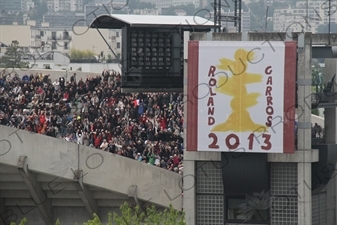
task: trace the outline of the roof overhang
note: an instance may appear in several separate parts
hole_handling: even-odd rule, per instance
[[[167,16],[159,15],[161,16],[151,15],[141,15],[109,14],[104,14],[106,15],[101,15],[95,18],[90,25],[90,28],[107,29],[120,29],[126,26],[135,27],[158,28],[172,28],[179,27],[184,30],[199,31],[210,31],[211,28],[214,28],[214,22],[197,16]]]

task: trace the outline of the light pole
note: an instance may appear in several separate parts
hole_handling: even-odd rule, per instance
[[[331,0],[329,0],[329,5],[328,14],[329,12],[328,17],[328,41],[329,45],[331,44],[330,41],[331,25]]]

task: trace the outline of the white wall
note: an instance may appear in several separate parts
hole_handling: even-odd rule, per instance
[[[1,42],[8,45],[10,45],[14,39],[18,41],[20,46],[25,47],[26,47],[30,46],[31,34],[31,30],[30,26],[26,25],[0,25],[0,42]]]
[[[311,117],[311,123],[314,125],[316,123],[322,127],[323,129],[324,127],[324,118],[322,117],[317,116],[312,114]]]
[[[70,63],[68,66],[69,71],[75,71],[79,68],[81,67],[82,68],[82,72],[91,72],[100,73],[105,69],[110,69],[114,70],[118,72],[121,72],[121,69],[119,64],[117,63],[108,63],[110,64],[98,63],[91,64],[85,63]]]

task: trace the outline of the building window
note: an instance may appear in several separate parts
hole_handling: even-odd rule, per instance
[[[52,43],[52,48],[53,50],[56,49],[56,42],[54,40]]]
[[[120,42],[117,42],[117,47],[119,50],[120,46]]]
[[[253,196],[247,196],[252,198],[251,199],[247,199],[243,196],[241,197],[228,197],[226,198],[227,208],[226,206],[227,210],[226,217],[227,215],[227,220],[232,221],[238,221],[261,222],[267,222],[269,219],[269,209],[268,211],[269,205],[269,197],[264,198],[260,198]],[[266,200],[266,202],[262,201]]]
[[[64,40],[68,40],[69,38],[69,34],[66,30],[64,33],[63,31],[63,38]]]
[[[64,49],[67,50],[68,48],[68,42],[64,42]]]
[[[41,37],[44,36],[44,31],[40,31],[40,35]]]
[[[116,37],[119,37],[119,32],[116,32]]]

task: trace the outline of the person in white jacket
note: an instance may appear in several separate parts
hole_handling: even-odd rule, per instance
[[[108,143],[105,138],[100,146],[100,149],[104,151],[107,151],[108,149]]]
[[[80,135],[78,131],[77,130],[76,134],[77,140],[77,144],[82,145],[83,145],[83,137],[82,132]]]

